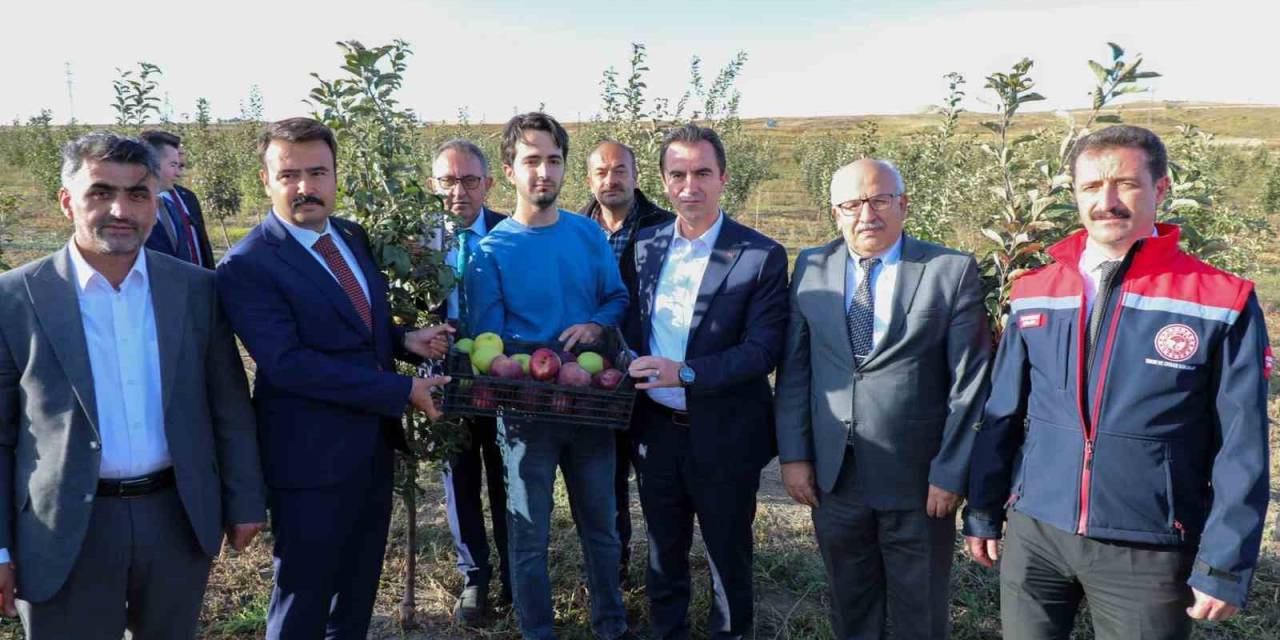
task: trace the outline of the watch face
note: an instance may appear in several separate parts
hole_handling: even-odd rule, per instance
[[[680,368],[678,375],[682,383],[687,384],[693,384],[695,377],[694,371],[688,365]]]

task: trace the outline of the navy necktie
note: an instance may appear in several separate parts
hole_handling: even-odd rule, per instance
[[[856,363],[860,364],[872,349],[874,320],[874,297],[871,285],[871,278],[874,268],[882,261],[878,258],[859,258],[859,264],[862,274],[858,287],[847,311],[846,320],[850,343]]]

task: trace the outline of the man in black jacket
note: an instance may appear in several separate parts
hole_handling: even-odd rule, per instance
[[[636,185],[637,176],[634,154],[628,146],[613,140],[607,140],[598,144],[588,158],[588,182],[594,197],[579,213],[596,221],[605,232],[621,267],[633,261],[636,235],[640,229],[671,222],[675,215],[651,202]],[[630,439],[626,431],[617,431],[617,462],[615,480],[615,489],[617,500],[617,525],[621,545],[620,582],[625,583],[628,571],[630,541],[632,532],[629,507]],[[627,281],[628,269],[622,268],[624,280],[630,290],[635,283]]]

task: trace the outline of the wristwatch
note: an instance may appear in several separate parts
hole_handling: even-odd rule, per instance
[[[694,370],[686,364],[682,363],[678,371],[678,377],[683,387],[688,387],[694,384],[696,377]]]

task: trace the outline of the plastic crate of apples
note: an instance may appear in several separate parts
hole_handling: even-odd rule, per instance
[[[497,334],[487,333],[455,341],[445,359],[445,371],[452,379],[444,391],[444,412],[455,415],[494,416],[513,422],[559,423],[627,429],[635,397],[634,381],[625,374],[632,357],[617,327],[607,327],[599,343],[576,345],[572,351],[564,351],[562,343],[540,344],[511,339],[505,341]]]

